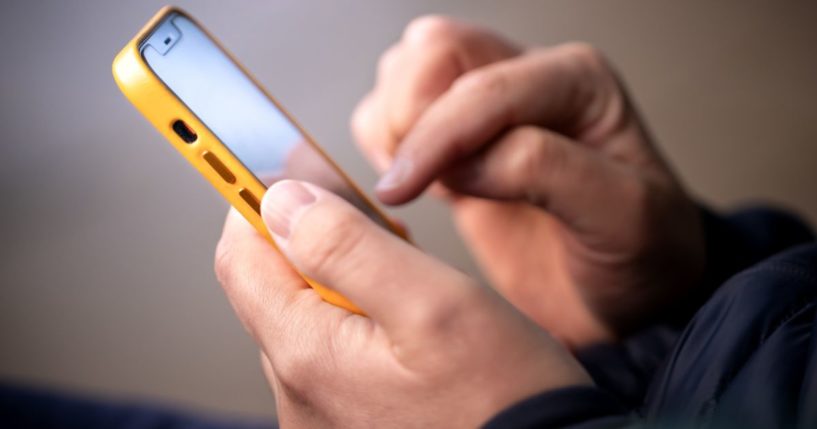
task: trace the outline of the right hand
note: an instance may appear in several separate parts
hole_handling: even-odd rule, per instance
[[[494,292],[383,229],[343,199],[310,183],[287,180],[271,185],[262,201],[262,216],[278,251],[233,209],[228,217],[217,251],[216,273],[240,320],[261,348],[263,366],[275,396],[280,427],[352,428],[477,427],[502,410],[537,393],[573,386],[592,385],[592,380],[565,348]],[[369,316],[363,317],[325,302],[302,280],[302,274],[349,298]]]
[[[399,43],[389,49],[380,59],[376,88],[357,106],[352,125],[357,140],[376,168],[385,173],[378,187],[378,197],[388,204],[402,204],[415,198],[433,183],[442,183],[459,230],[488,278],[511,303],[572,347],[619,338],[664,311],[670,303],[684,296],[703,272],[703,234],[697,207],[659,154],[610,66],[596,50],[580,43],[526,51],[487,30],[439,17],[426,17],[410,23]]]

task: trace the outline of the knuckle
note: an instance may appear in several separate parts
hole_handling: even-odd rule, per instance
[[[532,169],[531,173],[536,173],[540,175],[547,173],[552,177],[560,175],[567,167],[568,159],[567,153],[563,145],[540,135],[535,149],[535,153],[531,154],[531,163],[528,167]]]
[[[419,331],[428,333],[430,337],[444,339],[456,334],[469,314],[480,306],[479,299],[482,295],[478,286],[472,284],[468,284],[463,287],[436,297],[434,301],[416,310],[414,314],[413,326]]]
[[[545,133],[538,127],[530,125],[525,125],[514,128],[510,133],[509,139],[516,141],[523,142],[534,148],[543,143],[546,139]]]
[[[370,94],[365,97],[356,107],[350,119],[350,127],[356,138],[355,140],[359,143],[366,143],[364,138],[367,134],[368,128],[370,126],[371,108],[372,103],[371,100],[372,95]]]
[[[401,51],[399,45],[391,45],[379,58],[377,64],[377,74],[379,79],[382,80],[391,73],[399,62]]]
[[[507,165],[508,170],[515,172],[516,187],[524,192],[524,198],[532,204],[545,207],[547,203],[547,192],[543,191],[557,180],[566,168],[567,156],[563,147],[544,131],[532,126],[526,126],[515,129],[508,138],[510,143]]]
[[[595,71],[607,70],[609,67],[604,53],[596,47],[586,42],[570,42],[560,46],[559,49],[567,58],[583,66]]]
[[[588,61],[599,61],[603,56],[600,50],[594,46],[586,42],[581,42],[577,41],[575,42],[571,42],[561,45],[561,49],[567,54],[577,59]]]
[[[393,86],[389,87],[385,94],[384,102],[388,107],[384,116],[389,120],[389,124],[396,137],[401,138],[405,136],[423,113],[432,103],[446,91],[456,78],[463,73],[458,59],[460,55],[461,48],[455,40],[442,40],[434,45],[413,50],[409,50],[399,66],[395,67],[395,75],[392,82]]]
[[[452,39],[458,37],[461,31],[460,25],[452,19],[441,15],[434,15],[432,14],[419,17],[412,20],[407,26],[403,34],[404,39],[413,43],[422,44],[434,44],[444,40]]]
[[[548,140],[547,135],[540,130],[534,127],[524,127],[515,131],[515,137],[519,142],[517,153],[515,158],[516,162],[514,166],[528,177],[532,178],[536,178],[548,171],[551,171],[564,163],[563,154],[559,147]]]
[[[577,97],[584,100],[586,115],[585,123],[594,123],[597,130],[595,134],[603,134],[619,126],[629,115],[627,102],[614,68],[601,51],[590,44],[579,42],[573,42],[561,46],[560,51],[568,68],[580,81],[584,82],[583,90],[577,91]]]
[[[453,88],[459,91],[476,93],[485,95],[500,94],[504,93],[508,90],[509,82],[505,73],[495,68],[488,69],[478,69],[465,73],[454,82]]]

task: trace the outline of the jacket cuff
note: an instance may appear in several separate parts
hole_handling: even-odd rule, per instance
[[[594,386],[574,386],[545,392],[526,399],[504,410],[494,417],[484,425],[484,429],[501,429],[510,428],[517,429],[540,428],[563,428],[581,424],[583,428],[590,428],[594,426],[593,421],[605,427],[609,427],[619,420],[623,426],[629,419],[627,412],[616,400],[612,395]]]
[[[705,207],[701,208],[706,244],[706,264],[703,278],[693,298],[693,313],[723,283],[737,273],[777,253],[797,245],[813,241],[815,236],[806,223],[796,216],[778,209],[762,207],[748,208],[725,215],[719,214]]]

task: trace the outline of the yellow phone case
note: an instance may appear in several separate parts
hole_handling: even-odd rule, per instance
[[[397,226],[365,196],[358,186],[348,177],[292,116],[205,28],[188,14],[176,7],[166,6],[159,11],[119,53],[115,58],[112,67],[114,77],[120,89],[131,102],[154,126],[257,230],[276,247],[261,218],[259,202],[266,190],[266,186],[252,174],[214,134],[176,96],[153,72],[144,60],[139,50],[140,44],[167,15],[175,13],[182,15],[196,23],[265,94],[305,137],[306,141],[318,151],[349,185],[394,232],[405,239],[405,232]],[[361,315],[361,310],[340,294],[322,285],[302,274],[307,283],[326,301]],[[194,130],[199,138],[192,143],[184,142],[171,127],[176,120],[182,120]]]

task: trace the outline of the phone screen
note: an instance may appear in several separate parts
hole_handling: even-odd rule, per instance
[[[206,33],[191,20],[180,14],[169,14],[140,46],[143,58],[158,77],[238,159],[249,170],[268,187],[278,180],[293,179],[308,181],[342,197],[389,230],[387,223],[359,194],[323,155],[311,145],[300,131]]]

